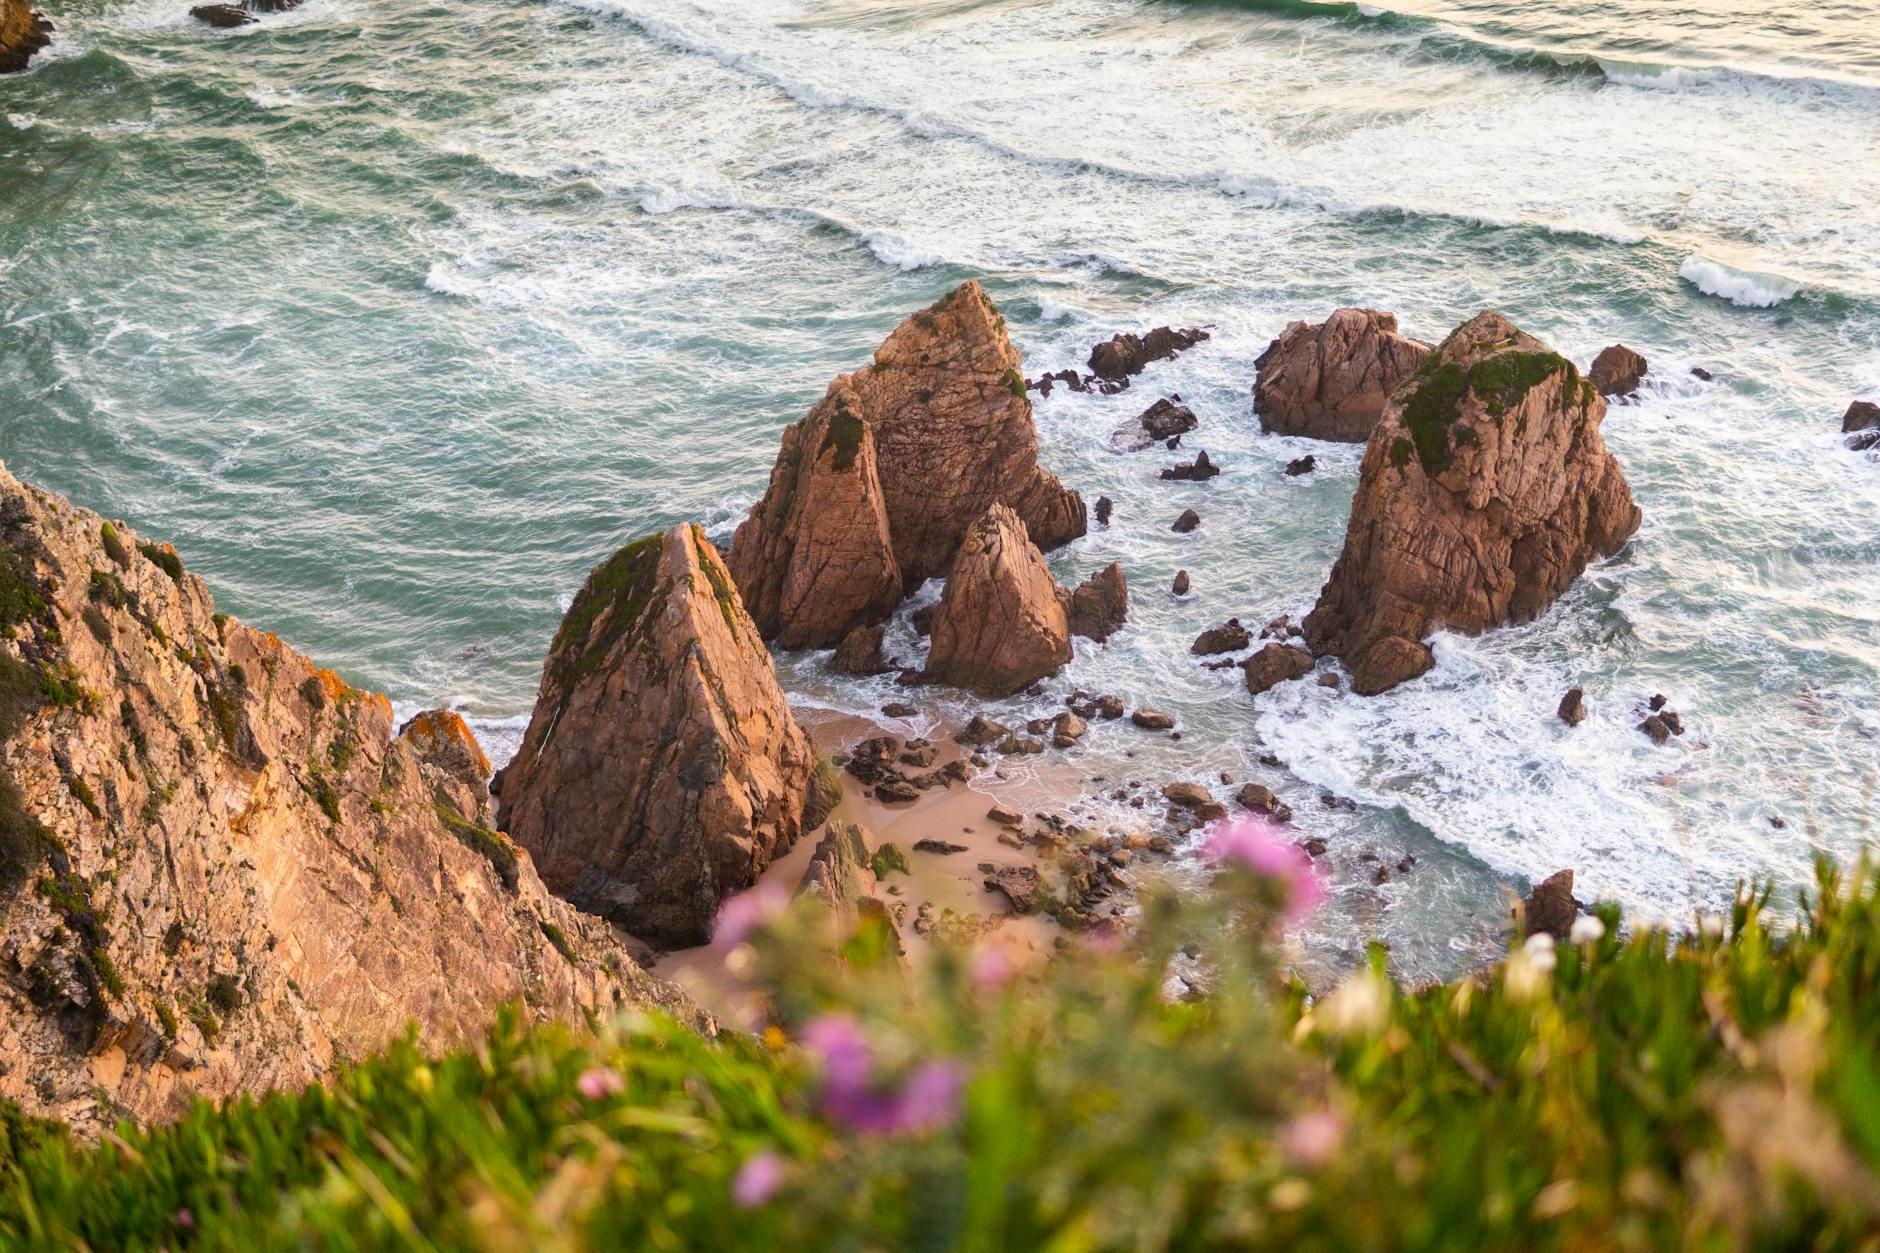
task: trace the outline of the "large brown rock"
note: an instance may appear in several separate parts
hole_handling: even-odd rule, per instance
[[[1639,353],[1623,345],[1612,345],[1601,351],[1592,362],[1587,376],[1601,395],[1609,397],[1624,397],[1634,394],[1648,370],[1647,360]]]
[[[1364,443],[1383,414],[1388,398],[1432,352],[1430,345],[1399,335],[1394,314],[1371,309],[1347,308],[1336,310],[1323,324],[1291,323],[1256,361],[1255,408],[1264,432],[1350,443]]]
[[[935,620],[925,677],[992,697],[1007,696],[1054,672],[1072,658],[1068,617],[1061,596],[1037,547],[1031,543],[1017,514],[1005,505],[993,505],[969,531],[950,572]]]
[[[1490,311],[1460,326],[1393,397],[1366,449],[1343,550],[1303,630],[1314,653],[1342,657],[1360,694],[1374,694],[1429,668],[1425,637],[1439,628],[1476,634],[1499,624],[1526,622],[1549,607],[1593,559],[1615,553],[1641,521],[1622,470],[1600,439],[1606,403],[1573,365]]]
[[[1142,337],[1130,332],[1119,334],[1093,348],[1087,364],[1096,377],[1112,384],[1120,383],[1139,373],[1152,363],[1174,357],[1210,337],[1208,331],[1197,328],[1172,328],[1164,326],[1155,328]]]
[[[0,1100],[86,1128],[178,1115],[190,1102],[318,1082],[343,1060],[379,1050],[413,1024],[426,1049],[454,1048],[478,1036],[503,1004],[534,1018],[578,1020],[631,1004],[685,1008],[682,999],[644,974],[602,921],[583,915],[545,890],[530,857],[478,819],[486,759],[456,715],[420,716],[395,738],[387,699],[351,687],[275,637],[216,613],[207,588],[170,550],[0,472]]]
[[[534,854],[545,882],[569,899],[656,944],[682,946],[705,940],[721,900],[752,885],[771,861],[793,845],[815,800],[816,759],[808,739],[790,713],[767,652],[714,547],[698,527],[684,524],[625,547],[591,574],[558,631],[545,666],[542,687],[527,733],[502,782],[499,824]]]
[[[1579,912],[1578,903],[1573,894],[1575,875],[1574,870],[1566,869],[1551,875],[1531,891],[1524,904],[1524,933],[1529,936],[1544,932],[1561,941],[1567,940]]]
[[[763,635],[786,646],[833,646],[851,626],[881,619],[906,592],[949,569],[967,529],[995,503],[1015,510],[1036,546],[1050,549],[1086,533],[1084,501],[1038,465],[1036,432],[1017,353],[1002,318],[976,282],[967,282],[930,308],[904,321],[877,350],[871,366],[838,378],[810,416],[788,429],[766,493],[737,530],[728,558],[733,577]]]
[[[0,73],[20,72],[26,68],[32,56],[51,42],[52,25],[35,11],[26,0],[0,0]]]
[[[1848,438],[1844,441],[1850,448],[1860,451],[1880,446],[1880,405],[1866,401],[1854,401],[1844,415],[1842,431]]]
[[[1066,609],[1071,633],[1100,642],[1105,641],[1126,623],[1128,614],[1128,594],[1126,580],[1120,564],[1112,563],[1090,576],[1073,591],[1067,594]]]

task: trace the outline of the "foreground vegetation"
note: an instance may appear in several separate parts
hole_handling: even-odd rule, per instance
[[[1382,975],[1382,957],[1316,1003],[1279,975],[1275,931],[1318,890],[1301,859],[1246,827],[1216,840],[1219,880],[1204,897],[1148,896],[1139,934],[1081,942],[1070,959],[1027,970],[994,941],[943,953],[907,977],[878,930],[837,937],[829,915],[749,897],[721,928],[726,966],[767,991],[776,1026],[709,1042],[660,1017],[631,1016],[588,1032],[500,1023],[478,1049],[429,1060],[409,1044],[345,1070],[329,1086],[195,1111],[177,1124],[78,1147],[57,1129],[0,1114],[0,1248],[1054,1248],[1591,1248],[1876,1247],[1880,1227],[1880,875],[1826,869],[1795,912],[1745,891],[1728,917],[1701,920],[1690,935],[1620,930],[1614,910],[1582,921],[1569,942],[1515,944],[1502,967],[1454,984],[1406,993]]]

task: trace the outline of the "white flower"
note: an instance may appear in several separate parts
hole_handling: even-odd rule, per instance
[[[1522,951],[1522,957],[1539,972],[1551,972],[1556,966],[1557,962],[1554,937],[1549,932],[1537,932],[1526,939]]]
[[[1315,1016],[1324,1029],[1334,1034],[1359,1034],[1377,1031],[1387,1024],[1390,1007],[1390,988],[1382,979],[1367,969],[1348,976],[1319,1006]]]
[[[1575,919],[1570,930],[1570,941],[1576,944],[1590,944],[1596,942],[1604,936],[1606,928],[1602,920],[1595,915],[1584,915]]]
[[[1699,915],[1698,926],[1701,934],[1709,938],[1719,938],[1723,936],[1725,929],[1725,922],[1721,915],[1711,912],[1704,912]]]

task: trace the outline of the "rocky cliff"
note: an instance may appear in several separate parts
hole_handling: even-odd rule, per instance
[[[52,25],[32,9],[26,0],[0,0],[0,73],[18,72],[26,68],[32,56],[50,43]]]
[[[1592,559],[1616,552],[1641,521],[1622,470],[1600,438],[1606,402],[1573,365],[1490,311],[1460,326],[1391,398],[1365,452],[1343,550],[1304,629],[1313,652],[1341,656],[1359,693],[1374,694],[1428,669],[1432,660],[1423,638],[1440,628],[1469,632],[1532,619],[1553,603]]]
[[[790,713],[767,651],[715,548],[697,526],[682,525],[631,544],[594,570],[568,612],[547,658],[540,695],[520,750],[501,776],[498,824],[537,858],[543,878],[559,893],[654,943],[681,946],[705,941],[721,900],[753,884],[758,874],[823,817],[811,744]]]
[[[606,927],[547,893],[527,856],[486,826],[477,799],[481,752],[455,715],[437,715],[396,739],[386,698],[354,689],[274,637],[216,612],[206,587],[171,550],[0,471],[0,1098],[81,1125],[171,1116],[197,1095],[214,1098],[317,1080],[340,1059],[378,1049],[413,1023],[424,1042],[442,1047],[474,1037],[506,1002],[539,1017],[576,1017],[626,1004],[681,1003],[637,968]]]
[[[1020,360],[998,312],[978,284],[970,281],[897,327],[863,370],[839,377],[809,416],[787,430],[766,494],[736,531],[727,561],[734,579],[763,636],[790,646],[833,647],[851,626],[879,619],[907,592],[948,569],[969,526],[996,503],[1013,508],[1040,549],[1054,548],[1086,532],[1085,504],[1037,463],[1037,440]]]
[[[1255,408],[1264,432],[1362,444],[1370,437],[1395,389],[1411,376],[1432,351],[1430,345],[1400,335],[1394,314],[1371,309],[1339,308],[1323,324],[1291,323],[1256,361]]]

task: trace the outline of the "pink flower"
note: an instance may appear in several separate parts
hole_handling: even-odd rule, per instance
[[[608,1067],[590,1067],[579,1076],[576,1083],[577,1089],[587,1100],[596,1101],[619,1094],[625,1090],[625,1081],[619,1073]]]
[[[1340,1147],[1344,1132],[1344,1120],[1335,1112],[1329,1109],[1310,1112],[1296,1117],[1280,1133],[1280,1147],[1285,1156],[1302,1166],[1319,1166],[1330,1160]]]
[[[1306,853],[1296,845],[1277,837],[1269,824],[1253,819],[1245,819],[1215,827],[1203,848],[1203,856],[1212,862],[1222,865],[1238,865],[1264,878],[1278,881],[1285,889],[1287,922],[1296,922],[1314,910],[1326,897],[1324,885]]]
[[[751,934],[787,911],[789,904],[789,894],[777,883],[765,883],[726,901],[719,911],[713,935],[713,944],[720,949],[730,949],[744,942]]]
[[[1001,945],[994,943],[986,943],[977,947],[972,954],[969,970],[971,981],[982,991],[994,991],[1009,983],[1015,972],[1014,965]]]
[[[801,1041],[820,1059],[822,1083],[819,1094],[824,1115],[861,1133],[894,1134],[925,1131],[950,1123],[956,1116],[966,1077],[958,1064],[936,1060],[922,1064],[898,1087],[877,1077],[873,1050],[860,1025],[846,1014],[824,1014],[805,1025]]]
[[[732,1185],[733,1200],[739,1208],[752,1209],[765,1204],[782,1184],[785,1173],[785,1163],[777,1153],[766,1150],[754,1154],[741,1165]]]
[[[192,1211],[187,1207],[181,1207],[175,1214],[173,1218],[175,1225],[184,1230],[193,1230],[196,1225]]]

